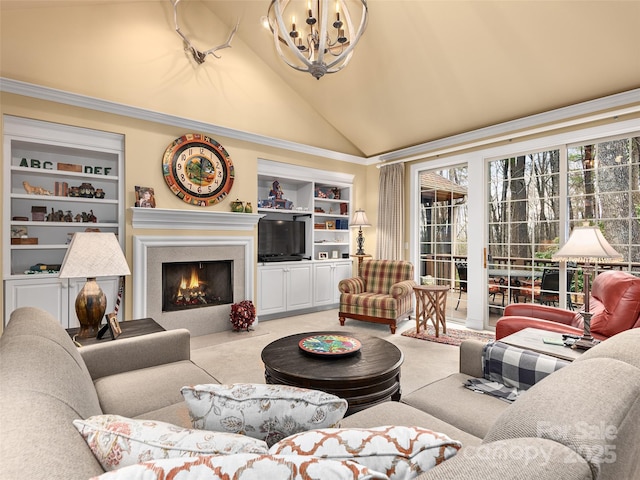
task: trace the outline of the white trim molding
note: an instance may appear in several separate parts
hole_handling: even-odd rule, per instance
[[[484,146],[496,142],[497,138],[511,140],[536,133],[544,133],[568,126],[576,126],[606,118],[615,119],[621,115],[640,113],[640,89],[635,89],[560,108],[482,128],[370,157],[358,156],[266,136],[124,104],[16,80],[0,76],[0,91],[128,117],[183,128],[187,130],[202,131],[258,145],[267,146],[360,165],[371,165],[413,161],[455,152],[477,146]]]
[[[132,118],[161,124],[184,128],[189,131],[200,131],[246,142],[335,160],[358,164],[366,165],[366,157],[353,155],[253,133],[155,111],[52,88],[20,81],[0,76],[0,91],[59,103]]]
[[[211,211],[204,211],[169,209],[151,208],[131,207],[132,213],[132,228],[147,229],[168,229],[191,230],[253,230],[263,214],[257,214]]]

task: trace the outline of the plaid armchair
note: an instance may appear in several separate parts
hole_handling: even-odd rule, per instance
[[[343,326],[347,318],[377,323],[388,324],[392,334],[395,333],[397,321],[404,316],[408,317],[412,310],[413,286],[416,284],[414,280],[414,267],[410,262],[390,260],[364,260],[362,263],[360,276],[339,281],[340,299],[339,322]]]

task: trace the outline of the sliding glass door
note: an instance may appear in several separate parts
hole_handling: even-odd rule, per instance
[[[462,322],[466,317],[466,277],[461,280],[458,271],[462,264],[466,269],[467,248],[467,223],[468,219],[467,202],[467,191],[468,179],[466,166],[462,165],[442,169],[421,171],[419,175],[420,203],[419,218],[419,273],[421,282],[450,286],[451,290],[447,303],[447,319],[459,318]]]

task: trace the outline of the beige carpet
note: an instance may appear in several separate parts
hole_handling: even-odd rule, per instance
[[[345,327],[339,325],[337,309],[260,322],[252,332],[225,332],[192,338],[192,360],[213,374],[220,383],[239,383],[243,382],[264,383],[264,367],[261,360],[261,351],[269,343],[282,337],[296,333],[326,331],[337,331],[357,337],[359,333],[377,336],[393,343],[403,352],[404,358],[401,374],[402,393],[405,395],[431,382],[457,372],[459,364],[459,348],[432,342],[419,341],[402,335],[402,331],[416,327],[414,321],[406,321],[399,324],[396,334],[392,335],[388,326],[347,319]]]

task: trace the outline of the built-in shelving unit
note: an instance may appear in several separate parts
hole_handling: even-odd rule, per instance
[[[284,219],[305,222],[306,260],[290,262],[258,263],[258,313],[264,315],[276,315],[295,310],[314,308],[331,308],[339,302],[339,293],[337,287],[339,280],[352,276],[352,261],[350,257],[352,233],[349,228],[353,182],[352,175],[284,164],[260,159],[258,163],[258,213],[264,214],[266,219]],[[274,196],[276,190],[281,193]]]
[[[15,308],[26,305],[40,306],[51,312],[66,327],[76,326],[77,322],[73,305],[77,291],[84,284],[74,280],[59,279],[57,271],[63,260],[73,233],[92,229],[119,234],[124,231],[124,219],[122,203],[124,183],[122,179],[124,140],[122,135],[4,115],[3,155],[4,159],[3,184],[3,267],[5,318]],[[100,279],[103,289],[117,290],[118,279]]]

